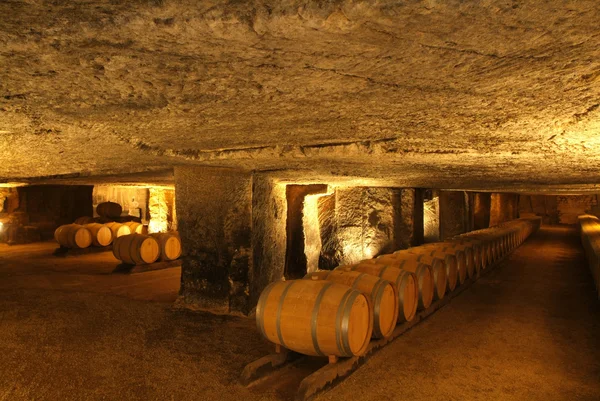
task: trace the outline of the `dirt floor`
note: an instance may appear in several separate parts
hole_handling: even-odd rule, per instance
[[[180,268],[130,275],[112,274],[117,262],[109,253],[61,259],[50,255],[53,244],[38,244],[18,247],[0,246],[0,400],[283,400],[293,392],[256,386],[247,389],[236,382],[243,365],[269,352],[270,347],[257,335],[252,319],[216,315],[172,307],[179,287]],[[575,230],[563,227],[546,228],[530,239],[504,262],[431,317],[377,353],[353,375],[331,390],[319,396],[317,400],[600,400],[600,303],[596,299]]]
[[[54,241],[23,245],[11,246],[0,244],[0,290],[11,289],[42,289],[72,292],[89,292],[116,295],[133,299],[163,302],[174,302],[177,298],[180,285],[181,267],[136,274],[114,274],[120,262],[113,255],[111,251],[84,255],[58,257],[51,254],[58,247]]]

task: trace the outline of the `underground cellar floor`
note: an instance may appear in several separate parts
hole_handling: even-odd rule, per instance
[[[271,347],[263,342],[255,331],[253,320],[174,308],[159,296],[154,299],[120,293],[105,282],[100,289],[98,282],[104,279],[102,263],[94,264],[95,275],[87,275],[86,285],[75,285],[71,276],[84,277],[84,265],[68,260],[69,267],[48,267],[52,260],[23,250],[0,256],[0,400],[240,400],[278,400],[290,393],[281,389],[245,388],[236,382],[244,365],[268,352]],[[600,396],[600,307],[575,229],[566,227],[544,227],[498,266],[457,297],[448,305],[377,353],[344,382],[317,398],[323,400],[598,400]]]

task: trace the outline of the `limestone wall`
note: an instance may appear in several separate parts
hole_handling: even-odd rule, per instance
[[[519,195],[507,193],[491,193],[490,218],[489,226],[492,226],[511,220],[518,218],[519,214]]]
[[[249,306],[254,307],[262,290],[270,283],[283,278],[286,258],[286,222],[287,214],[286,187],[268,174],[255,174],[252,181],[252,263],[249,276],[250,298]]]
[[[92,214],[92,186],[78,185],[33,185],[14,188],[0,188],[0,222],[6,225],[5,230],[10,226],[15,234],[12,236],[15,243],[28,242],[52,238],[54,231],[59,225],[72,223],[76,218]]]
[[[111,201],[120,204],[123,209],[122,215],[131,215],[140,218],[143,223],[148,223],[149,217],[147,212],[148,208],[148,202],[149,192],[147,188],[128,186],[100,185],[94,186],[93,196],[94,216],[97,217],[96,208],[99,203]]]
[[[320,199],[320,216],[322,247],[319,268],[332,268],[338,265],[349,264],[385,253],[415,245],[423,241],[422,216],[422,198],[411,189],[387,188],[344,187],[336,189],[332,195]]]
[[[598,206],[598,194],[592,194],[590,195],[575,195],[567,196],[545,195],[522,195],[519,204],[519,211],[521,215],[533,214],[541,216],[545,224],[576,224],[578,215],[585,214],[591,214],[600,215],[600,209]]]

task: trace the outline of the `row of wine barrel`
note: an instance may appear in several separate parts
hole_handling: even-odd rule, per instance
[[[159,259],[163,261],[168,261],[178,259],[181,254],[181,244],[179,234],[175,232],[168,232],[166,233],[156,233],[148,235],[140,234],[135,233],[118,237],[114,241],[112,250],[115,257],[125,263],[133,265],[137,265],[153,263]]]
[[[590,270],[592,274],[598,294],[598,298],[600,299],[600,221],[596,216],[590,215],[582,215],[578,217],[578,226],[581,239]]]
[[[129,226],[130,232],[122,232],[121,235],[132,233],[147,234],[147,226],[145,226],[141,223],[134,221],[115,221],[109,218],[103,217],[98,218],[94,218],[87,216],[76,218],[73,224],[82,225],[95,224],[93,223],[109,225],[108,224],[116,223],[120,225],[124,225]]]
[[[123,224],[114,222],[103,224],[96,223],[84,224],[71,224],[58,227],[55,231],[54,238],[62,247],[69,248],[86,248],[92,245],[102,247],[110,245],[114,239],[122,236],[141,231],[142,224],[134,222],[128,222]]]
[[[71,248],[86,248],[92,245],[97,246],[107,246],[113,243],[113,253],[116,258],[128,264],[143,264],[152,263],[159,259],[166,261],[178,259],[181,254],[181,243],[178,232],[156,233],[148,235],[140,234],[131,229],[132,225],[115,223],[100,224],[94,223],[85,225],[70,224],[61,226],[55,230],[55,239],[62,247]],[[132,222],[130,224],[140,224]]]
[[[352,265],[339,266],[332,271],[320,271],[307,274],[304,280],[279,281],[271,284],[261,293],[256,310],[256,320],[258,329],[267,340],[302,354],[318,356],[333,356],[347,357],[361,355],[366,351],[371,338],[386,338],[391,336],[397,323],[411,321],[416,315],[417,310],[427,309],[433,301],[441,299],[448,293],[454,290],[468,278],[475,277],[479,271],[500,259],[519,245],[532,233],[538,229],[541,223],[540,218],[525,218],[508,222],[498,226],[465,234],[444,242],[424,245],[380,256],[374,259],[364,260]]]

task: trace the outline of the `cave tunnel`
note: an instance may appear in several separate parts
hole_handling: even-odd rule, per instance
[[[278,400],[600,400],[600,2],[594,0],[416,1],[186,1],[180,0],[90,1],[0,0],[0,238],[0,400]]]

